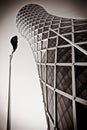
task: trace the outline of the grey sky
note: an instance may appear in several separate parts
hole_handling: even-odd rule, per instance
[[[2,10],[1,15],[2,16],[4,17],[9,10],[16,7],[16,8],[21,5],[25,4],[29,2],[35,2],[41,4],[48,10],[54,14],[62,16],[69,17],[79,18],[79,17],[83,18],[87,18],[87,1],[85,0],[2,0],[0,3],[0,7],[1,5],[0,9]]]

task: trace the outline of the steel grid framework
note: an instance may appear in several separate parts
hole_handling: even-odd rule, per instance
[[[65,18],[52,15],[45,11],[44,8],[38,5],[34,4],[30,4],[25,6],[18,12],[16,20],[18,30],[21,34],[23,36],[27,39],[32,49],[35,59],[37,66],[40,81],[41,85],[44,105],[46,115],[48,130],[83,130],[87,129],[87,123],[86,125],[87,117],[87,21],[86,19],[82,20],[76,19]]]

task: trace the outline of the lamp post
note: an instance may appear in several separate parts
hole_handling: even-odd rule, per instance
[[[19,37],[15,36],[13,37],[12,37],[11,41],[10,41],[12,45],[13,49],[13,50],[10,56],[9,65],[9,82],[8,95],[8,105],[7,118],[7,130],[11,130],[11,64],[13,56],[13,54],[17,48],[17,44],[18,40],[17,42],[18,38]]]

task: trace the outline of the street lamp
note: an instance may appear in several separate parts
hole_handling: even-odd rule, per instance
[[[10,42],[11,42],[13,49],[12,53],[10,55],[9,68],[9,82],[8,95],[8,106],[7,119],[7,130],[11,130],[11,63],[13,56],[13,54],[17,48],[18,37],[17,36],[13,36],[15,37],[12,37]]]

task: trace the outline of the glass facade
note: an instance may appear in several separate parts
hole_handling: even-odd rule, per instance
[[[87,20],[83,19],[82,20],[78,19],[72,19],[54,16],[45,11],[44,8],[38,5],[34,4],[30,4],[25,6],[19,11],[17,15],[16,20],[17,27],[22,36],[24,36],[28,41],[31,47],[34,54],[35,59],[37,66],[40,81],[41,85],[45,111],[46,115],[48,130],[86,130],[87,128],[87,74]]]

